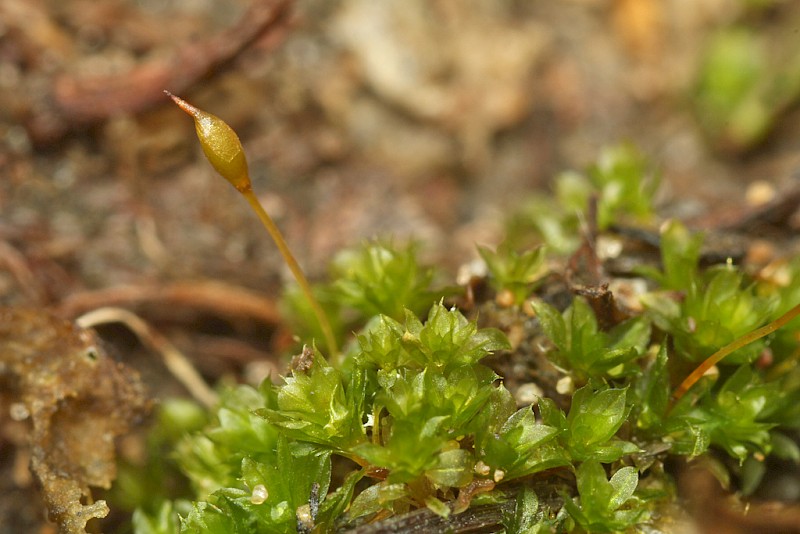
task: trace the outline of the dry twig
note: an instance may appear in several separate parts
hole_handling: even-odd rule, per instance
[[[215,406],[217,402],[217,395],[206,383],[185,355],[166,338],[159,333],[146,322],[135,314],[125,309],[112,307],[104,307],[89,312],[76,319],[76,324],[83,328],[93,328],[101,324],[120,323],[124,325],[137,335],[141,342],[161,355],[165,365],[177,380],[183,384],[193,397],[208,408]]]
[[[219,282],[202,281],[164,285],[143,286],[131,285],[73,294],[62,302],[58,309],[61,315],[71,318],[97,308],[109,306],[122,306],[127,307],[150,304],[156,304],[162,307],[191,309],[205,311],[227,319],[234,323],[246,319],[254,319],[268,325],[275,325],[281,322],[280,315],[274,301],[242,287]]]
[[[32,140],[40,144],[52,143],[72,129],[84,127],[100,122],[113,115],[123,113],[137,113],[163,103],[163,91],[165,87],[177,93],[183,93],[199,80],[222,68],[255,41],[270,35],[275,45],[282,39],[287,28],[292,0],[257,0],[236,25],[225,31],[204,41],[187,46],[177,51],[169,58],[149,61],[122,75],[81,79],[68,74],[59,75],[53,82],[49,92],[40,102],[31,103],[26,125]]]

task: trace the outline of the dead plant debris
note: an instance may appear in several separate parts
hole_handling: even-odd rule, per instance
[[[94,333],[41,310],[20,308],[0,308],[0,381],[4,386],[0,391],[0,425],[18,421],[29,421],[30,468],[42,491],[49,518],[58,524],[60,533],[71,534],[83,533],[89,520],[106,516],[110,510],[104,500],[93,501],[90,487],[108,488],[116,475],[115,440],[143,420],[152,406],[136,372],[115,361],[105,353]]]

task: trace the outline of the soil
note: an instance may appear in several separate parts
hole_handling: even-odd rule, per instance
[[[275,249],[235,190],[213,173],[202,156],[190,120],[161,92],[166,89],[223,118],[239,133],[247,152],[255,190],[281,228],[311,278],[321,278],[336,251],[373,237],[419,240],[426,261],[438,263],[454,278],[458,267],[476,258],[475,243],[494,246],[503,239],[504,222],[531,194],[550,191],[553,176],[564,170],[586,168],[605,145],[632,140],[661,171],[660,212],[712,231],[750,223],[741,215],[772,199],[791,198],[800,178],[800,114],[795,99],[779,108],[765,135],[747,146],[710,134],[696,100],[697,79],[709,41],[722,28],[741,23],[768,35],[792,35],[800,23],[800,5],[787,1],[764,2],[766,9],[741,0],[565,0],[560,2],[419,0],[102,0],[4,0],[0,5],[0,306],[44,308],[69,320],[100,306],[122,306],[137,313],[183,351],[208,381],[286,367],[277,357],[288,342],[277,309],[279,290],[288,273]],[[5,427],[0,447],[0,526],[4,532],[49,532],[42,505],[24,468],[28,456],[19,425]],[[154,356],[125,329],[109,326],[99,329],[114,355],[138,370],[155,397],[184,392]],[[796,38],[769,42],[777,57],[798,55]],[[789,232],[800,225],[793,203],[779,223]],[[765,526],[733,523],[728,532],[754,531]],[[777,246],[767,237],[759,240],[773,255]],[[714,508],[725,498],[710,491]]]

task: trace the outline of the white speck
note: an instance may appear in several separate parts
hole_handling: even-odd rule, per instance
[[[12,419],[16,421],[22,421],[28,418],[30,414],[25,404],[21,403],[13,403],[10,407],[9,412]]]
[[[310,506],[309,504],[305,504],[298,507],[296,511],[296,517],[298,522],[310,530],[314,527],[314,519],[312,516]]]
[[[500,469],[496,469],[493,476],[495,483],[500,483],[498,482],[502,481],[505,475],[505,471]]]
[[[373,414],[367,414],[367,420],[363,425],[364,428],[369,428],[374,427],[374,418]]]
[[[267,499],[269,495],[266,487],[262,484],[258,484],[253,488],[250,500],[251,503],[257,505],[264,503]]]
[[[543,389],[535,383],[532,382],[523,384],[515,391],[514,396],[518,406],[535,405],[544,394]]]
[[[574,383],[571,376],[565,376],[557,381],[556,386],[556,390],[559,394],[564,395],[571,394],[574,390]]]
[[[485,476],[489,474],[491,470],[490,466],[485,463],[481,460],[475,464],[474,469],[475,473],[479,475]]]

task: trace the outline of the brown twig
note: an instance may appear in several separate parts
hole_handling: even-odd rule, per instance
[[[598,200],[596,196],[590,199],[585,228],[582,228],[582,237],[581,244],[568,260],[564,278],[569,288],[574,294],[584,297],[592,308],[602,329],[607,330],[629,318],[630,314],[622,308],[610,290],[603,264],[597,253],[597,237],[599,233],[597,221]]]
[[[237,24],[217,35],[178,50],[169,58],[149,61],[122,75],[90,78],[79,78],[66,74],[57,77],[52,84],[50,94],[32,107],[26,126],[34,143],[45,144],[58,139],[72,129],[88,126],[100,122],[114,114],[139,112],[163,103],[163,90],[166,86],[175,92],[184,92],[199,80],[218,70],[235,58],[252,43],[269,35],[274,38],[275,45],[281,40],[287,27],[292,0],[256,0]]]
[[[106,306],[132,306],[154,304],[164,307],[180,307],[196,310],[203,310],[228,319],[233,323],[245,319],[255,319],[265,324],[274,325],[282,322],[275,301],[244,288],[224,283],[203,281],[191,283],[177,283],[161,286],[123,286],[74,294],[63,301],[57,310],[64,317],[73,318],[87,311]]]
[[[340,525],[337,531],[346,534],[442,534],[447,533],[456,534],[497,532],[501,530],[504,517],[514,513],[517,494],[526,486],[534,490],[543,509],[558,510],[563,506],[563,496],[559,493],[567,490],[574,491],[571,483],[567,483],[559,476],[534,476],[533,478],[511,482],[503,486],[503,498],[498,502],[486,505],[472,506],[460,513],[451,513],[449,517],[445,518],[437,515],[428,509],[424,508],[357,526],[349,525]],[[452,512],[458,504],[454,502],[448,504]]]

